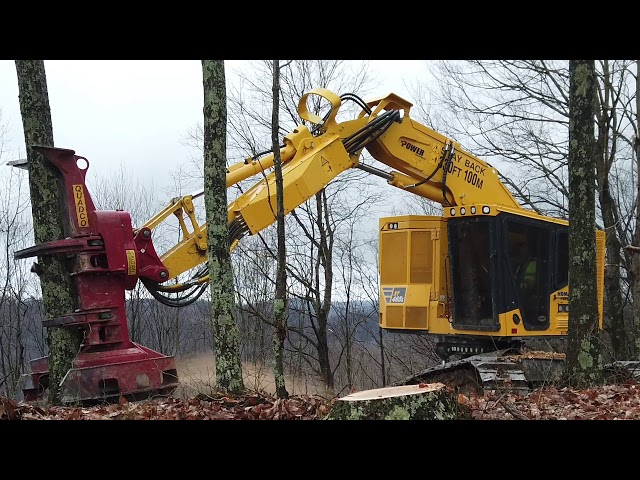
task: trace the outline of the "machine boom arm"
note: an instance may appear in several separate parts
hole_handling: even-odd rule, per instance
[[[446,206],[473,203],[497,204],[513,208],[521,207],[500,180],[497,171],[490,165],[460,148],[459,144],[410,118],[411,103],[394,94],[365,103],[360,100],[362,109],[356,119],[337,122],[336,117],[343,102],[341,98],[328,90],[319,88],[309,92],[300,99],[298,111],[301,118],[312,124],[312,128],[300,125],[285,137],[280,153],[282,167],[285,215],[289,213],[320,191],[339,175],[352,168],[358,168],[386,179],[388,184]],[[172,200],[169,206],[143,226],[152,229],[171,214],[178,215],[184,239],[162,255],[161,259],[169,274],[167,280],[175,279],[179,275],[206,262],[207,258],[206,237],[206,224],[198,225],[193,212],[192,195]],[[232,251],[244,235],[257,233],[276,221],[276,200],[275,173],[271,171],[228,205],[230,244]],[[274,153],[259,159],[247,159],[228,168],[227,188],[264,171],[274,166]],[[324,118],[308,112],[306,104],[309,95],[318,95],[328,101],[332,107]],[[392,168],[390,173],[359,162],[364,148],[378,161]],[[192,280],[189,284],[202,284],[209,279],[204,271],[201,276]],[[166,292],[185,288],[183,283],[163,288]],[[189,227],[182,217],[187,214]],[[343,98],[354,99],[351,94]]]

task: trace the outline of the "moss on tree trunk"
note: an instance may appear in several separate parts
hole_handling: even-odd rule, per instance
[[[586,388],[603,382],[603,361],[599,336],[597,299],[595,229],[595,176],[594,133],[595,65],[593,60],[571,60],[570,69],[569,160],[568,164],[569,182],[569,271],[570,285],[569,294],[570,310],[566,372],[568,384],[579,388]]]
[[[227,202],[226,171],[226,138],[227,116],[224,60],[202,60],[204,99],[204,193],[207,228],[208,253],[211,295],[212,330],[216,370],[216,388],[231,393],[241,393],[244,389],[240,356],[240,344],[238,328],[234,318],[235,308],[233,273],[230,254]]]
[[[45,158],[42,154],[32,149],[34,145],[54,146],[52,124],[44,62],[40,60],[15,60],[18,83],[19,100],[29,167],[29,182],[35,244],[61,239],[65,237],[63,222],[61,192],[56,170]],[[68,268],[64,256],[38,257],[40,283],[42,292],[44,312],[47,317],[52,318],[72,312],[75,307],[75,296]],[[48,329],[49,367],[49,388],[48,399],[51,404],[60,404],[59,384],[69,370],[82,342],[82,331],[53,327]]]
[[[432,384],[399,386],[364,391],[352,394],[337,400],[326,418],[328,420],[444,420],[471,419],[471,414],[468,407],[458,402],[456,394],[440,382]]]
[[[272,93],[273,97],[272,108],[272,147],[274,155],[274,166],[276,189],[277,212],[276,216],[277,240],[277,266],[274,308],[274,322],[275,326],[273,336],[274,358],[274,376],[276,395],[280,398],[287,398],[289,394],[286,388],[284,376],[284,365],[283,358],[284,344],[287,333],[286,260],[285,235],[283,179],[281,162],[279,134],[280,60],[273,60],[273,72]]]

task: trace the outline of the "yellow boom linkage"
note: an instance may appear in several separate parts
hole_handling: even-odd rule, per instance
[[[285,137],[281,152],[285,215],[319,192],[340,174],[352,168],[358,168],[385,179],[389,185],[441,204],[444,208],[443,216],[409,215],[383,218],[379,220],[380,326],[392,331],[433,333],[440,336],[440,354],[444,357],[457,352],[475,353],[492,350],[517,338],[566,335],[568,322],[568,221],[544,216],[520,206],[501,180],[496,168],[461,148],[458,143],[410,118],[412,104],[393,93],[366,103],[349,93],[340,97],[322,87],[304,94],[298,103],[298,114],[312,126],[300,125]],[[228,205],[229,240],[232,251],[244,235],[257,233],[276,221],[275,173],[264,173],[274,165],[273,153],[260,159],[250,158],[230,167],[227,174],[227,188],[263,172],[265,176]],[[207,261],[206,224],[199,225],[195,217],[192,195],[174,199],[162,212],[143,225],[152,229],[171,215],[179,218],[184,239],[160,257],[171,280]],[[602,319],[604,268],[604,232],[596,232],[600,323]],[[338,122],[336,118],[343,100],[358,100],[361,110],[355,119]],[[163,292],[182,291],[187,287],[206,283],[210,277],[203,271],[187,282],[158,286]],[[307,110],[309,95],[317,95],[329,103],[329,111],[323,118]],[[359,162],[365,148],[375,160],[393,169],[389,172]],[[525,263],[528,269],[529,286],[522,281]]]

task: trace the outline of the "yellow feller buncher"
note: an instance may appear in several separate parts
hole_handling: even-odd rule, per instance
[[[342,173],[355,167],[385,180],[389,185],[443,205],[443,216],[407,215],[379,218],[380,326],[387,331],[432,335],[443,363],[420,372],[399,383],[407,384],[446,379],[454,383],[471,375],[479,386],[493,389],[505,384],[525,391],[536,383],[561,378],[563,355],[525,350],[527,340],[561,338],[567,335],[569,315],[568,282],[568,221],[540,215],[521,206],[503,184],[495,167],[463,150],[458,143],[410,118],[411,103],[394,94],[366,102],[352,94],[338,95],[319,87],[301,96],[297,113],[305,122],[286,135],[281,149],[285,215],[315,195]],[[123,265],[115,274],[124,276],[122,295],[140,280],[158,302],[177,307],[197,300],[208,282],[206,224],[197,223],[193,201],[201,192],[177,198],[144,225],[129,233],[134,242],[114,244],[106,229],[101,235],[106,249],[127,249],[117,253]],[[243,161],[228,168],[227,188],[259,174],[261,179],[228,205],[229,240],[232,251],[244,235],[254,235],[275,222],[276,189],[274,172],[266,173],[275,163],[272,152]],[[161,222],[176,215],[183,232],[182,240],[163,254],[154,258],[153,231]],[[598,304],[602,328],[605,245],[605,232],[596,231]],[[350,120],[337,121],[338,112],[345,102],[355,102],[361,111]],[[124,390],[112,368],[109,395],[136,393],[136,385]],[[328,107],[322,117],[308,111],[308,99],[317,95]],[[391,170],[385,171],[362,161],[363,150]],[[148,392],[174,383],[161,379],[146,383]],[[178,276],[195,271],[189,280],[176,283]],[[636,367],[638,362],[619,362],[623,367]],[[69,182],[66,188],[77,190],[79,182]],[[97,397],[96,388],[83,398]],[[31,389],[38,387],[38,378],[31,382]],[[170,364],[164,370],[176,375]],[[41,377],[47,368],[39,368]]]

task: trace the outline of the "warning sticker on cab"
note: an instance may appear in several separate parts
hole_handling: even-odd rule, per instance
[[[88,216],[84,193],[84,189],[83,185],[79,184],[75,184],[71,187],[73,187],[75,206],[77,215],[78,225],[81,228],[88,228],[89,226]]]
[[[126,250],[127,262],[127,274],[131,276],[135,276],[136,274],[136,259],[135,250]]]

